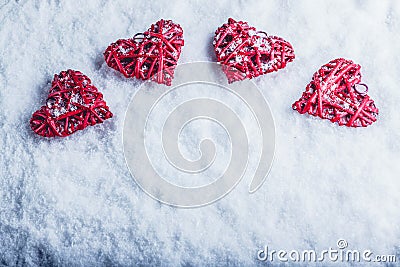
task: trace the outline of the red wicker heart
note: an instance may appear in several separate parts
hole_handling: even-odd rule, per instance
[[[218,62],[223,63],[223,70],[227,76],[229,83],[247,78],[251,79],[260,75],[276,71],[285,67],[287,63],[293,61],[295,57],[293,48],[290,43],[279,37],[273,36],[269,36],[264,32],[255,30],[257,29],[250,26],[245,22],[239,21],[237,22],[230,17],[228,22],[219,27],[215,33],[213,44]]]
[[[103,95],[99,92],[95,86],[91,84],[91,80],[79,71],[69,70],[63,71],[58,75],[55,75],[52,84],[45,106],[43,106],[33,114],[30,123],[32,130],[39,135],[46,137],[52,137],[57,136],[64,137],[70,135],[78,130],[81,130],[90,125],[94,125],[112,117],[113,115],[103,99]]]
[[[344,125],[350,127],[365,127],[376,121],[379,112],[373,101],[367,94],[368,87],[361,83],[360,65],[353,63],[353,61],[340,58],[331,61],[319,69],[313,76],[312,80],[307,86],[305,91],[300,99],[291,106],[301,114],[308,113],[314,116],[317,116],[323,119],[328,119],[332,122],[336,122],[340,125]],[[360,90],[364,86],[364,91]]]
[[[142,34],[138,34],[129,39],[120,39],[108,46],[104,54],[105,60],[108,65],[116,70],[121,72],[126,78],[135,78],[146,80],[150,79],[158,83],[163,84],[170,85],[174,75],[174,70],[181,53],[181,48],[184,44],[183,35],[183,31],[180,25],[175,23],[170,20],[160,20],[151,26],[147,31]]]

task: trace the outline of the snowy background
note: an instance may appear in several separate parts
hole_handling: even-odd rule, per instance
[[[83,1],[0,0],[0,265],[65,265],[192,264],[257,264],[256,252],[266,244],[272,249],[325,249],[335,246],[339,238],[345,238],[352,249],[369,249],[378,254],[400,254],[400,89],[400,1],[213,1]],[[281,36],[293,44],[296,55],[295,61],[279,72],[257,78],[255,82],[268,100],[275,118],[277,139],[275,162],[265,184],[253,195],[247,193],[248,180],[244,181],[226,197],[213,205],[196,209],[178,209],[159,204],[140,190],[131,177],[125,164],[122,145],[122,133],[124,114],[131,98],[142,82],[127,80],[105,65],[102,54],[109,43],[145,30],[160,18],[172,19],[183,26],[185,42],[180,62],[215,61],[211,43],[214,31],[230,17],[246,21],[261,30]],[[369,85],[369,93],[381,111],[378,122],[365,129],[351,129],[299,114],[291,109],[291,104],[298,99],[312,75],[320,66],[337,57],[351,58],[362,66],[363,81]],[[68,138],[49,140],[33,135],[28,122],[32,113],[44,103],[53,75],[69,68],[77,69],[88,75],[100,90],[115,116],[104,124],[81,131]]]

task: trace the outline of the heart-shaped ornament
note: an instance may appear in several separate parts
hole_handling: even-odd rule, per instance
[[[360,72],[361,66],[350,60],[340,58],[331,61],[323,66],[314,74],[311,82],[307,85],[306,89],[301,98],[292,105],[293,109],[297,110],[301,114],[307,113],[311,115],[330,120],[332,122],[336,122],[340,125],[344,125],[350,127],[365,127],[376,121],[379,112],[372,99],[367,95],[368,87],[361,83],[361,74]]]
[[[133,38],[125,39],[120,39],[108,46],[104,53],[105,60],[108,66],[122,73],[127,78],[136,78],[146,80],[150,79],[160,84],[170,85],[174,75],[174,70],[181,53],[181,48],[184,44],[183,35],[183,31],[180,25],[175,23],[170,20],[165,20],[161,19],[150,27],[145,33],[136,34]]]
[[[78,71],[70,70],[62,71],[59,75],[55,75],[46,101],[46,105],[42,107],[33,114],[30,123],[32,130],[37,134],[46,137],[53,137],[57,136],[64,137],[70,135],[78,130],[81,130],[90,125],[94,125],[112,117],[114,115],[110,112],[106,103],[103,99],[103,95],[99,92],[95,86],[91,84],[91,80],[85,75]]]
[[[280,37],[272,36],[268,36],[265,32],[256,30],[256,28],[249,26],[247,22],[239,21],[229,18],[227,23],[224,24],[216,30],[213,43],[217,61],[221,63],[229,83],[249,78],[249,79],[284,68],[288,62],[293,61],[295,57],[293,48],[291,44]]]

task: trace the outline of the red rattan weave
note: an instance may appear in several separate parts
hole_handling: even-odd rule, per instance
[[[51,88],[46,101],[46,105],[42,107],[33,114],[30,123],[32,130],[39,135],[46,137],[52,137],[57,136],[64,137],[83,129],[90,125],[94,125],[112,117],[113,115],[103,99],[103,95],[99,92],[95,86],[91,84],[91,80],[85,75],[78,71],[70,70],[62,71],[59,75],[55,75]]]
[[[145,33],[135,35],[132,39],[121,39],[109,45],[104,53],[105,60],[108,65],[121,73],[128,78],[136,78],[146,80],[150,79],[162,84],[170,85],[174,75],[174,70],[181,53],[181,48],[184,44],[183,35],[183,31],[179,24],[176,24],[170,20],[165,20],[161,19],[150,27]]]
[[[307,86],[305,91],[300,99],[293,104],[293,108],[302,114],[307,113],[324,119],[328,119],[332,122],[336,122],[340,125],[344,125],[350,127],[365,127],[371,124],[377,120],[378,110],[373,101],[367,94],[367,90],[363,91],[358,89],[361,85],[361,80],[360,65],[353,63],[353,61],[340,58],[331,61],[319,69],[313,76],[312,80]],[[365,89],[369,88],[364,85]]]

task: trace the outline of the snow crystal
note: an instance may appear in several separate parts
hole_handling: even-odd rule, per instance
[[[255,42],[254,41],[254,46],[264,51],[270,51],[271,48],[267,40],[264,35],[260,35],[260,33],[257,37],[259,38],[254,38]]]
[[[68,112],[67,111],[65,108],[66,107],[57,107],[59,108],[52,109],[50,112],[52,116],[57,117],[58,117]]]
[[[251,37],[256,34],[256,31],[254,30],[249,30],[248,33],[249,36]]]
[[[74,93],[71,97],[70,102],[73,103],[83,104],[83,100],[81,94],[79,93]]]
[[[132,50],[128,48],[129,49],[126,49],[122,46],[118,46],[119,51],[124,55],[125,55],[130,51]]]
[[[278,58],[274,58],[274,59],[269,61],[265,63],[262,63],[261,66],[262,70],[265,71],[269,70],[272,66],[278,62]]]

